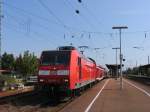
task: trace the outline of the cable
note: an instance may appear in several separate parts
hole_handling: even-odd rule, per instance
[[[64,28],[64,25],[61,24],[57,22],[52,21],[54,22],[51,21],[47,18],[42,17],[31,12],[25,10],[9,4],[7,3],[5,3],[3,4],[9,8],[11,8],[16,9],[16,10],[28,15],[29,15],[36,18],[36,19],[40,19],[41,20],[49,23],[50,22],[53,24],[58,25],[59,25],[59,26]],[[77,28],[66,25],[65,27],[68,29],[73,30],[80,32],[88,32],[88,31],[77,29]]]
[[[53,16],[64,28],[67,28],[65,24],[52,12],[54,11],[50,11],[52,10],[48,7],[46,7],[48,6],[44,4],[43,1],[39,0],[37,0],[41,5],[43,7],[49,12],[49,14]]]
[[[43,37],[41,38],[43,39],[44,38],[49,40],[49,38],[46,38],[41,35],[37,32],[32,30],[32,32],[29,32],[35,35],[39,38]],[[10,16],[12,20],[13,20],[17,23],[20,24],[20,23],[15,17],[11,15],[12,16]],[[55,44],[53,42],[55,41],[53,41],[52,44]],[[20,27],[19,30],[21,30]],[[17,28],[16,26],[15,28]],[[52,41],[51,39],[50,41]],[[7,22],[7,24],[8,24],[8,23]],[[14,26],[14,25],[13,24],[13,26]],[[26,36],[27,36],[27,35],[26,34]],[[28,34],[28,36],[29,36],[29,35]],[[31,36],[30,35],[30,37],[31,37]],[[56,38],[55,39],[56,41]]]
[[[49,18],[45,18],[41,16],[35,14],[31,12],[25,10],[21,8],[19,8],[13,5],[7,4],[9,3],[4,2],[4,5],[8,7],[9,8],[17,9],[15,10],[31,16],[37,18],[35,19],[39,19],[46,22],[50,23],[51,22],[51,23],[59,26],[64,28],[64,25],[60,24],[62,23],[54,22],[53,20],[53,22],[48,19]],[[80,32],[85,32],[89,33],[91,31],[81,30],[77,28],[66,25],[65,24],[65,29],[66,28],[72,30],[74,30]]]
[[[79,13],[81,12],[74,7],[76,6],[73,6],[71,2],[69,0],[65,0],[71,8],[75,10],[76,11],[76,15],[77,14],[81,17],[79,18],[83,18],[82,19],[85,23],[86,24],[90,26],[88,27],[91,27],[95,29],[94,25],[82,14],[84,13]]]
[[[109,35],[109,36],[111,35],[109,34],[114,35],[114,33],[104,32],[97,32],[93,31],[81,30],[80,29],[67,26],[66,26],[68,29],[76,31],[85,35],[86,34],[94,34],[105,35]],[[34,14],[30,12],[28,12],[23,9],[18,8],[8,4],[4,2],[4,5],[9,6],[9,7],[17,9],[17,10],[22,12],[26,14],[28,14],[32,16],[37,18],[38,19],[48,22],[51,22],[49,20],[40,16]],[[126,32],[123,33],[127,34],[134,33],[134,34],[139,33],[144,33],[145,35],[145,32],[148,33],[150,32],[150,30],[145,30],[143,31]],[[47,30],[47,27],[46,27],[42,25],[37,24],[41,27],[42,27]],[[62,26],[64,28],[64,24],[63,26],[59,23],[57,22],[56,22],[57,25]],[[141,44],[145,42],[146,38],[145,40],[145,37]],[[147,34],[146,37],[147,38],[148,38]],[[52,22],[53,23],[55,24],[56,23]]]
[[[25,10],[17,7],[9,4],[5,2],[3,2],[3,5],[7,6],[9,8],[13,8],[17,10],[18,11],[20,11],[24,13],[25,14],[27,14],[36,18],[37,19],[39,19],[49,23],[50,22],[53,24],[61,26],[61,27],[64,27],[64,25],[62,26],[60,23],[56,22],[52,21],[54,22],[52,22],[47,18],[42,17],[31,12]],[[74,30],[79,32],[82,33],[86,33],[90,34],[88,33],[98,34],[109,35],[114,33],[111,32],[106,32],[92,31],[85,30],[83,29],[84,30],[76,28],[75,27],[65,26],[66,27],[70,29],[70,30]],[[132,34],[141,33],[146,33],[144,32],[149,33],[150,33],[150,29],[146,30],[142,30],[144,31],[141,30],[137,31],[139,30],[136,31],[128,32],[124,32],[122,33],[127,34],[134,33]]]
[[[95,15],[87,6],[88,5],[86,5],[82,2],[80,2],[80,3],[85,10],[87,10],[87,14],[88,12],[90,16],[91,15],[92,18],[93,16],[95,20],[96,19],[98,24],[102,25],[102,21],[101,23],[99,20]]]
[[[8,28],[14,31],[18,32],[20,32],[16,34],[22,34],[26,37],[27,37],[26,33],[24,33],[20,28],[16,28],[18,27],[16,26],[8,23],[6,24],[10,26],[6,28]],[[30,39],[36,40],[35,39],[40,41],[43,40],[47,42],[46,40],[49,38],[41,38],[42,36],[37,32],[33,32],[32,30],[31,34],[36,35],[36,37],[29,35],[27,36],[31,38]],[[55,46],[54,42],[49,43],[52,44]],[[17,31],[17,29],[18,29],[18,30]],[[51,41],[52,41],[52,40],[51,39]]]
[[[14,16],[6,12],[7,15],[11,17],[11,19],[15,20],[14,21],[20,24],[21,22],[17,20],[19,19],[16,18],[16,16]],[[47,30],[50,28],[46,26],[38,23],[35,24],[41,27],[39,28],[43,28],[45,30],[49,31],[51,30]],[[56,37],[58,36],[56,36],[55,41],[56,39],[57,38],[58,40],[60,39]],[[71,43],[69,42],[67,41],[67,43]],[[63,40],[66,41],[66,39]],[[35,22],[35,21],[34,20],[34,22]],[[33,24],[32,23],[32,25],[33,25]],[[35,32],[35,34],[36,34],[36,33]],[[19,22],[20,22],[20,23],[19,23]]]
[[[31,12],[25,10],[17,7],[9,4],[5,2],[4,1],[4,5],[8,7],[8,8],[12,8],[18,10],[16,11],[24,12],[22,13],[27,14],[31,16],[36,18],[37,19],[41,19],[39,20],[45,21],[49,23],[50,21],[52,24],[56,24],[60,26],[62,26],[58,23],[53,21],[51,21],[47,18],[42,17]]]
[[[19,24],[21,24],[21,22],[19,23],[18,19],[16,19],[16,16],[13,16],[6,12],[5,13],[11,17],[11,19],[15,19],[15,21],[17,21]],[[36,23],[37,25],[40,26],[40,28],[43,28],[44,30],[50,31],[48,30],[48,27],[45,27],[44,25],[41,25],[42,24]],[[30,33],[30,28],[29,28],[29,31],[28,28],[26,29],[27,30],[27,34],[29,34]],[[140,44],[140,47],[142,43],[144,43],[146,39],[145,37],[141,44]],[[92,40],[92,44],[94,45]],[[110,46],[112,46],[111,44]],[[66,42],[69,43],[69,42]],[[90,35],[92,35],[90,34]],[[111,34],[111,35],[113,35]],[[56,37],[58,37],[56,36]],[[148,37],[146,36],[146,37]],[[66,39],[65,40],[66,41]],[[83,44],[83,42],[82,43]],[[27,27],[27,26],[26,26]],[[30,26],[29,26],[30,27]],[[106,38],[105,38],[106,39]],[[81,41],[80,41],[81,42]]]
[[[71,31],[70,28],[71,27],[69,27],[65,24],[63,24],[65,23],[60,20],[62,19],[60,19],[54,14],[52,10],[43,3],[43,1],[39,0],[38,1],[49,13],[51,15],[63,26],[65,26],[63,27],[69,31]]]
[[[10,14],[6,11],[5,12],[6,14],[11,17],[11,19],[18,23],[18,24],[22,23],[16,18],[17,17]],[[34,23],[41,28],[43,28],[43,29],[48,31],[49,32],[51,30],[47,30],[50,28],[48,27],[38,23]],[[34,20],[34,22],[35,22],[35,21]],[[33,24],[32,23],[32,25],[33,25]],[[28,29],[27,28],[27,30],[28,30]],[[57,36],[56,35],[56,37],[57,37]],[[59,39],[59,38],[58,37],[58,39]]]
[[[39,27],[45,29],[43,30],[51,31],[47,29],[50,29],[48,28],[50,27],[46,26],[34,21],[35,22],[31,25],[33,25],[33,24]],[[5,13],[17,22],[18,22],[18,19],[16,18],[17,17],[12,15],[6,11],[5,12]]]
[[[37,1],[49,12],[50,16],[51,14],[54,18],[55,17],[56,20],[64,26],[64,28],[68,29],[70,32],[71,27],[66,26],[55,14],[51,11],[49,7],[48,7],[40,0]]]

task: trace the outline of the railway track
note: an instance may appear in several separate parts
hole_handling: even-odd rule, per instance
[[[131,75],[126,78],[137,81],[146,85],[150,86],[150,77],[140,76]]]
[[[20,94],[18,94],[13,96],[9,96],[1,98],[0,99],[0,112],[11,112],[11,108],[16,111],[13,112],[42,112],[44,111],[45,112],[57,112],[64,108],[64,107],[70,103],[73,99],[69,99],[65,101],[55,101],[55,99],[48,98],[45,94],[41,93],[41,91],[33,91],[35,92],[31,92]],[[7,110],[10,109],[9,111]]]
[[[53,97],[48,97],[46,94],[39,90],[39,91],[30,92],[13,96],[6,97],[2,99],[0,99],[0,112],[11,112],[12,108],[14,111],[12,112],[58,112],[68,105],[69,104],[71,103],[69,102],[75,101],[73,100],[77,98],[80,96],[74,96],[73,98],[69,98],[66,100],[60,100],[58,101],[52,98]],[[86,89],[81,93],[82,95],[87,92],[89,92],[87,91],[91,89]],[[95,86],[94,84],[93,86]]]
[[[0,106],[0,108],[3,110],[0,110],[0,112],[6,112],[11,112],[12,109],[17,111],[13,111],[15,112],[58,112],[68,105],[71,102],[78,97],[70,98],[67,100],[56,101],[53,99],[48,99],[48,97],[46,97],[46,95],[38,93],[27,93],[29,94],[24,94],[20,96],[12,97],[14,98],[10,97],[12,98],[3,99],[3,101],[1,101]],[[8,111],[8,107],[10,110]]]
[[[28,92],[25,92],[12,95],[7,96],[9,95],[2,97],[0,97],[0,104],[1,104],[13,101],[16,99],[28,96],[31,96],[37,94],[37,91],[32,91]]]

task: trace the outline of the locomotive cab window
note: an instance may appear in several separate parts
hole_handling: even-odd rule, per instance
[[[66,51],[63,52],[53,51],[46,51],[42,53],[41,60],[41,64],[44,65],[69,65],[70,61],[70,52],[68,51],[64,52]]]

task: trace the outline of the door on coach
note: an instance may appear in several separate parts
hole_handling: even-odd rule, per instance
[[[81,61],[81,57],[78,57],[78,61],[79,73],[79,81],[82,77],[82,66]]]

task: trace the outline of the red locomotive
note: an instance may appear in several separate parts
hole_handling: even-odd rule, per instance
[[[87,58],[74,48],[75,47],[69,46],[63,46],[65,47],[60,47],[56,50],[48,51],[43,51],[41,55],[38,77],[38,83],[44,87],[47,87],[51,89],[58,88],[60,89],[58,90],[64,91],[68,90],[70,91],[79,89],[83,87],[96,81],[96,79],[100,79],[102,76],[103,78],[104,70],[101,66],[96,66],[96,62],[92,59],[91,58]]]

